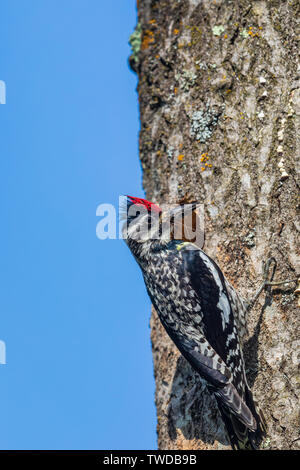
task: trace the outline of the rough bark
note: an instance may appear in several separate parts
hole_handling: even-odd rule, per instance
[[[176,202],[187,195],[205,205],[205,251],[216,260],[227,277],[246,299],[252,296],[261,278],[261,262],[271,255],[276,258],[278,265],[275,278],[282,280],[296,277],[300,270],[297,248],[299,185],[300,124],[300,68],[299,63],[300,33],[298,27],[300,9],[298,0],[282,1],[140,0],[138,6],[138,38],[131,63],[137,72],[141,122],[140,141],[140,155],[143,171],[143,182],[147,198],[156,202]],[[248,379],[268,422],[268,435],[262,447],[270,449],[300,449],[299,416],[299,313],[294,285],[273,289],[269,295],[262,294],[249,319],[250,334],[244,349]],[[156,393],[158,444],[159,449],[218,449],[227,447],[226,435],[214,399],[209,396],[201,380],[177,351],[159,323],[154,311],[151,321]]]

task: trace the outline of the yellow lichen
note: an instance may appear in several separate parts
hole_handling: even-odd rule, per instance
[[[207,153],[207,152],[203,153],[202,153],[200,157],[200,162],[205,165],[201,167],[201,171],[203,172],[204,171],[208,168],[212,168],[212,164],[209,163],[209,158],[210,158]]]
[[[253,28],[254,27],[250,26],[248,31],[248,35],[252,37],[259,37],[259,33],[258,32],[254,32],[253,29]]]
[[[152,43],[155,41],[154,34],[152,31],[148,30],[146,30],[143,37],[141,48],[142,50],[146,50],[150,45]]]
[[[200,159],[201,162],[204,162],[208,160],[209,158],[207,153],[202,153]]]

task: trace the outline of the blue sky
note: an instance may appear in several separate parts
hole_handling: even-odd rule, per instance
[[[1,157],[0,162],[1,248],[0,339],[7,344],[7,365],[0,365],[0,449],[156,449],[154,391],[149,322],[150,306],[139,269],[124,242],[119,240],[100,241],[96,237],[96,208],[101,202],[117,204],[119,194],[130,194],[143,197],[141,168],[138,158],[138,106],[136,90],[137,78],[128,68],[127,59],[130,52],[127,40],[136,23],[135,1],[63,0],[7,0],[1,4],[0,27],[0,79],[5,81],[7,89],[6,104],[0,106]]]

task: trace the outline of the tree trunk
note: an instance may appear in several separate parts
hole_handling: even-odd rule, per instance
[[[251,297],[261,281],[261,262],[271,256],[277,259],[276,280],[295,278],[300,270],[297,254],[297,232],[300,226],[297,210],[299,199],[299,162],[296,157],[300,154],[300,68],[298,60],[300,33],[296,26],[299,15],[299,1],[191,0],[139,0],[138,5],[138,27],[132,40],[133,52],[130,65],[138,72],[141,126],[140,137],[140,156],[147,199],[160,203],[165,202],[174,203],[187,196],[205,206],[205,250],[219,265],[228,279],[246,299]],[[299,406],[299,314],[294,283],[262,294],[249,316],[250,333],[244,348],[248,380],[268,422],[268,436],[261,447],[271,449],[300,449],[298,412]],[[228,442],[215,401],[208,393],[202,381],[176,349],[153,312],[151,321],[156,393],[158,444],[159,449],[227,449]]]

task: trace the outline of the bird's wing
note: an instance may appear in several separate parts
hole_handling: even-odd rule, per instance
[[[188,273],[191,287],[195,292],[200,305],[202,318],[201,325],[203,329],[203,334],[210,345],[221,358],[233,375],[233,383],[239,392],[243,397],[245,380],[243,356],[240,345],[239,332],[239,328],[232,308],[231,299],[227,289],[226,281],[221,271],[214,261],[207,256],[202,250],[190,249],[188,248],[181,251],[183,259],[183,272]]]
[[[253,431],[256,429],[256,421],[246,403],[241,397],[232,382],[233,377],[230,371],[220,357],[199,332],[199,330],[191,325],[188,328],[188,332],[186,332],[185,326],[177,324],[176,328],[168,323],[167,324],[161,316],[161,320],[167,332],[182,354],[192,366],[207,382],[212,388],[220,400],[238,419],[241,422],[248,428]],[[154,307],[158,310],[156,306],[154,302]]]
[[[148,292],[154,306],[167,332],[182,354],[199,374],[207,380],[223,403],[250,429],[255,429],[256,424],[253,416],[243,399],[245,382],[243,381],[244,367],[233,315],[223,276],[217,265],[200,250],[191,250],[184,248],[180,253],[181,261],[179,275],[180,281],[188,280],[187,284],[182,288],[181,292],[189,286],[193,291],[198,303],[198,308],[190,311],[189,318],[181,316],[178,308],[174,316],[171,311],[161,311],[161,300],[166,294],[163,286],[156,285],[156,295],[152,295],[151,288]],[[195,318],[201,316],[201,324],[197,323]],[[171,295],[167,303],[172,304]],[[175,303],[172,308],[176,309]]]

